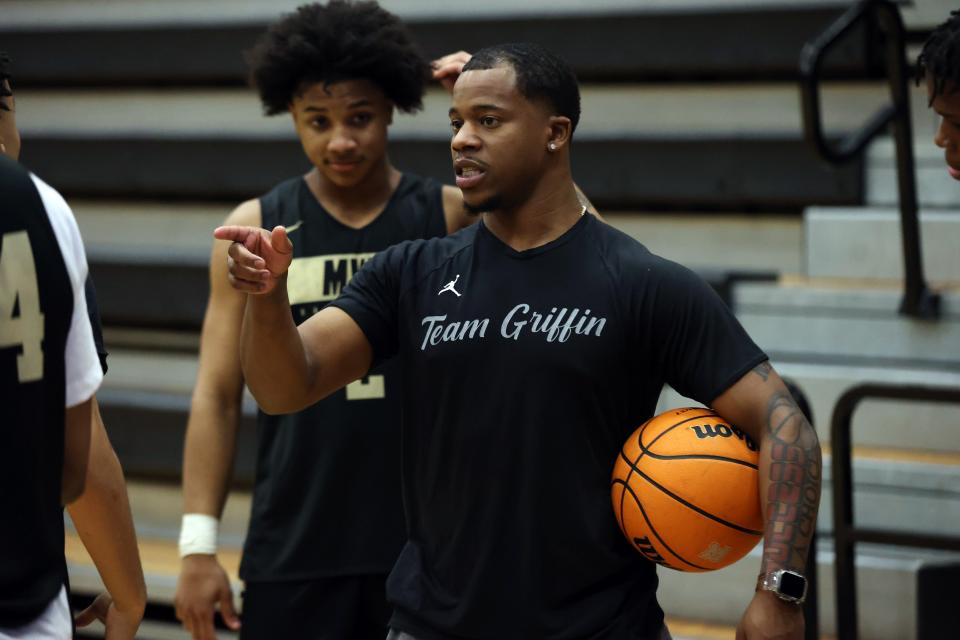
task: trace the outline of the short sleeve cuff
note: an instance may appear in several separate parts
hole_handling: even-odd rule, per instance
[[[386,330],[379,315],[358,300],[346,296],[342,296],[330,302],[329,306],[337,308],[343,311],[355,321],[371,345],[373,352],[373,361],[371,368],[375,367],[392,356],[394,350],[392,346],[393,342],[386,334]]]

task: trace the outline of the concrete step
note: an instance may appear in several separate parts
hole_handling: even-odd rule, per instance
[[[960,430],[955,426],[959,407],[928,402],[901,402],[886,400],[867,400],[862,403],[854,414],[852,426],[853,441],[857,446],[954,453],[960,453]],[[822,442],[829,443],[830,422],[837,400],[849,388],[867,382],[894,384],[910,384],[938,387],[960,388],[960,374],[955,372],[922,370],[893,367],[867,367],[811,364],[774,361],[777,370],[797,382],[809,397],[820,437]]]
[[[393,0],[385,4],[404,17],[424,51],[433,56],[464,48],[469,51],[496,42],[535,41],[565,53],[581,78],[694,77],[796,77],[798,54],[804,42],[824,29],[850,4],[847,0],[675,0],[585,2],[581,0],[518,2],[498,0],[482,7],[455,7],[429,0]],[[291,1],[232,4],[227,0],[209,0],[186,8],[181,3],[109,1],[80,9],[63,0],[38,3],[25,0],[7,0],[0,30],[6,46],[21,66],[20,76],[25,82],[105,85],[119,83],[149,86],[159,83],[243,83],[242,50],[247,49],[267,24],[295,5]],[[862,29],[855,32],[827,62],[827,73],[848,74],[858,73],[870,55]]]
[[[188,13],[181,7],[162,0],[109,0],[81,9],[69,0],[46,0],[40,7],[30,0],[5,0],[6,20],[10,25],[22,28],[53,24],[70,27],[112,25],[125,26],[196,22],[229,23],[273,20],[281,13],[290,12],[302,3],[298,0],[247,0],[238,6],[233,0],[199,0],[192,2]],[[835,7],[841,8],[849,4],[851,0],[646,0],[640,5],[634,0],[527,0],[523,3],[507,0],[490,0],[482,9],[471,5],[455,10],[448,5],[431,0],[380,0],[379,5],[407,20],[452,16],[467,19],[481,15],[497,15],[508,17],[531,15],[537,16],[549,12],[561,15],[588,15],[598,13],[625,12],[633,14],[654,13],[672,10],[692,13],[713,10],[739,10],[750,8],[764,10]],[[942,0],[925,0],[925,4],[936,4]]]
[[[934,532],[947,533],[960,531],[960,453],[949,457],[941,456],[938,462],[918,461],[904,451],[888,450],[883,458],[874,450],[856,448],[854,452],[854,521],[860,526],[903,532]],[[149,540],[177,540],[182,510],[182,497],[179,482],[160,482],[131,478],[127,484],[138,535]],[[220,543],[227,548],[240,549],[248,526],[251,497],[249,490],[239,489],[231,492],[221,523]],[[824,481],[817,526],[822,535],[833,535],[831,455],[826,453],[823,465]]]
[[[158,261],[182,261],[188,264],[208,264],[213,240],[213,230],[222,224],[227,216],[239,203],[216,203],[90,200],[77,199],[69,202],[75,214],[90,262],[141,262],[147,259]]]
[[[919,402],[898,402],[886,400],[865,400],[854,412],[852,424],[852,443],[860,447],[931,453],[960,454],[960,430],[956,423],[960,407],[942,404]],[[838,399],[847,389],[869,382],[960,388],[960,373],[951,371],[912,369],[904,367],[866,366],[802,362],[774,358],[773,363],[778,372],[796,382],[807,396],[821,443],[828,446],[830,442],[830,422]],[[674,407],[696,405],[694,401],[684,398],[667,387],[659,400],[658,413]]]
[[[859,205],[862,191],[861,160],[836,169],[823,164],[798,134],[647,134],[623,131],[618,134],[580,135],[572,160],[573,174],[581,187],[600,208],[685,209],[735,211],[748,210],[798,212],[810,204]],[[205,136],[179,137],[134,136],[124,137],[33,136],[24,142],[22,162],[69,197],[225,201],[239,201],[263,193],[285,178],[307,172],[309,166],[298,144],[289,138],[231,137],[212,132]],[[449,183],[452,175],[448,137],[393,137],[390,146],[391,159],[403,169]]]
[[[916,32],[931,30],[946,20],[952,10],[956,9],[955,0],[920,0],[906,4],[901,2],[901,11],[906,25],[909,30]]]
[[[18,125],[27,141],[32,137],[58,137],[209,136],[295,139],[289,116],[264,117],[257,96],[250,88],[169,89],[159,90],[69,88],[17,91]],[[592,83],[582,85],[582,115],[577,131],[578,138],[628,132],[653,136],[710,134],[801,134],[800,91],[794,83],[732,83],[638,83],[616,84]],[[886,87],[879,82],[827,82],[822,89],[823,111],[827,133],[837,133],[858,128],[867,113],[888,100]],[[390,131],[393,136],[449,139],[449,93],[435,86],[425,95],[424,110],[416,114],[397,114]],[[918,126],[930,127],[925,90],[914,88],[911,95]],[[159,111],[166,116],[161,119],[150,117]]]
[[[196,353],[159,352],[114,348],[110,357],[110,371],[99,394],[107,427],[124,462],[134,474],[178,480],[180,473],[182,442],[196,370]],[[860,405],[853,417],[852,440],[856,447],[923,453],[960,454],[960,431],[956,427],[957,407],[941,404],[869,400]],[[808,396],[822,444],[829,446],[830,420],[837,400],[844,391],[863,382],[897,383],[960,388],[960,373],[877,366],[872,367],[773,361],[779,372],[797,382]],[[246,392],[236,471],[237,479],[249,485],[253,478],[255,436],[253,418],[256,403]],[[658,413],[670,408],[691,405],[692,401],[667,388],[659,400]]]
[[[694,212],[604,211],[603,216],[608,223],[634,237],[656,253],[696,269],[751,270],[795,274],[802,272],[802,222],[796,217],[779,214],[749,213],[721,213],[705,214]],[[88,200],[80,199],[71,202],[91,261],[117,262],[125,259],[146,258],[152,255],[184,260],[190,264],[208,263],[213,231],[238,203],[210,203]]]
[[[960,292],[944,290],[941,302],[942,315],[937,321],[921,321],[904,317],[897,312],[903,292],[898,288],[870,288],[842,283],[791,281],[778,284],[743,283],[735,287],[733,307],[744,326],[757,343],[777,362],[800,362],[914,369],[932,369],[960,372]]]
[[[101,316],[108,328],[135,327],[157,331],[179,330],[180,338],[165,345],[196,350],[185,334],[199,330],[209,291],[208,265],[213,229],[221,224],[235,203],[160,202],[139,200],[76,200],[72,203],[86,246],[92,275],[97,288]],[[656,252],[684,263],[698,271],[728,299],[731,283],[742,277],[773,276],[781,272],[795,272],[799,269],[801,224],[798,218],[779,214],[763,214],[604,212],[605,220],[635,237]],[[753,247],[749,252],[741,249],[746,245]],[[136,344],[127,339],[122,344]]]
[[[859,545],[856,563],[860,638],[874,640],[915,640],[917,624],[917,575],[922,567],[960,562],[960,554],[901,549],[874,545]],[[724,569],[709,573],[689,574],[663,569],[659,569],[660,582],[659,599],[666,613],[684,618],[705,620],[735,626],[753,595],[760,564],[760,546],[742,560]],[[834,555],[831,540],[821,540],[818,549],[820,633],[831,635],[835,633]],[[944,629],[941,637],[948,638],[952,630]]]
[[[960,453],[953,456],[953,464],[920,463],[879,458],[856,457],[854,461],[854,523],[861,526],[901,532],[926,532],[950,535],[960,531]],[[829,456],[824,457],[824,477],[820,511],[818,517],[818,531],[830,534],[833,530],[832,504],[833,496],[833,474]]]
[[[679,212],[665,213],[645,211],[603,211],[602,215],[608,223],[635,238],[656,254],[683,264],[695,270],[717,269],[795,274],[802,271],[802,223],[796,216],[756,213],[724,213],[700,214],[693,212]]]
[[[914,122],[914,151],[916,170],[916,187],[919,206],[926,208],[944,208],[956,211],[960,206],[960,184],[948,174],[944,157],[944,151],[933,144],[933,137],[938,125],[938,117],[924,105],[918,105],[915,90],[911,108]],[[885,207],[898,207],[899,198],[894,144],[890,138],[880,138],[868,148],[866,160],[866,205]]]
[[[605,207],[680,208],[795,212],[810,204],[859,204],[863,193],[861,160],[837,169],[824,165],[802,139],[796,86],[740,84],[728,86],[592,85],[584,90],[584,114],[573,159],[575,178],[596,203]],[[308,169],[287,117],[264,119],[251,91],[222,89],[149,91],[18,91],[18,119],[24,135],[23,162],[71,197],[239,200],[255,196],[285,178]],[[391,157],[400,167],[450,183],[448,96],[440,89],[429,95],[424,113],[413,117],[398,116],[392,132]],[[834,131],[851,129],[882,97],[881,87],[850,83],[827,90],[828,120]],[[63,105],[78,104],[74,117]]]
[[[806,275],[811,278],[840,278],[902,281],[904,272],[899,210],[886,207],[850,208],[810,207],[804,212],[804,254]],[[920,212],[921,243],[924,272],[931,286],[960,285],[960,208],[953,210],[927,210]],[[955,189],[960,198],[960,185]]]

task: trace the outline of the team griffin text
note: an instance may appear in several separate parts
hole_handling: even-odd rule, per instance
[[[518,340],[522,334],[526,332],[543,337],[548,342],[566,342],[574,335],[585,335],[600,336],[606,324],[606,318],[593,317],[589,309],[584,310],[552,307],[548,313],[533,312],[529,305],[522,303],[513,307],[505,316],[500,324],[499,331],[503,338]],[[428,347],[437,345],[443,342],[455,342],[485,338],[491,322],[489,318],[461,321],[447,322],[448,315],[433,315],[422,318],[421,324],[424,329],[421,350],[425,351]]]

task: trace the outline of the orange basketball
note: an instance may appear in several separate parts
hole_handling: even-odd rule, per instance
[[[729,565],[746,555],[761,539],[763,524],[758,494],[758,447],[750,438],[712,410],[700,408],[682,408],[665,412],[649,420],[633,433],[623,446],[614,466],[611,488],[614,511],[621,530],[634,547],[647,558],[668,568],[692,572],[710,571]]]

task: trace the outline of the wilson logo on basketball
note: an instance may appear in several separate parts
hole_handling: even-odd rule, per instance
[[[635,546],[640,553],[646,558],[651,561],[669,568],[672,568],[660,554],[656,550],[650,542],[649,538],[645,537],[635,537],[633,540]]]
[[[744,441],[748,449],[755,452],[759,450],[759,448],[752,439],[737,428],[722,424],[711,425],[706,424],[689,427],[694,431],[698,439],[703,439],[719,437],[727,438],[735,436],[739,440]]]

